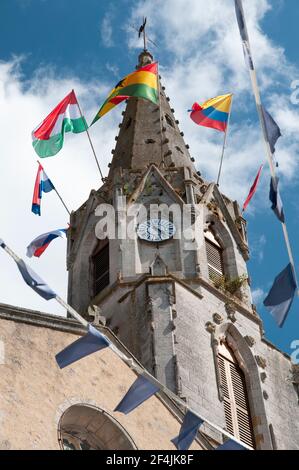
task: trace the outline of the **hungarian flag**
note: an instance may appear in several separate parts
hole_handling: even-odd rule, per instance
[[[130,97],[137,97],[146,99],[158,105],[158,83],[157,79],[158,73],[158,63],[156,62],[145,66],[130,74],[120,81],[110,93],[108,97],[98,112],[91,124],[91,125],[120,103]]]
[[[42,158],[56,155],[61,149],[63,145],[65,132],[81,133],[87,129],[87,124],[84,117],[81,115],[76,96],[73,89],[56,107],[32,133],[33,146],[37,154]]]

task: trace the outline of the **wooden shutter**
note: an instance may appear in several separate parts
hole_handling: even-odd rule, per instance
[[[231,351],[224,345],[222,345],[218,357],[218,362],[223,390],[225,415],[227,431],[246,444],[254,449],[254,440],[251,420],[244,374],[238,365]]]
[[[209,276],[211,280],[213,280],[219,278],[224,275],[223,263],[222,256],[222,250],[220,246],[218,246],[207,239],[205,239],[207,257],[208,265]]]
[[[96,253],[93,258],[94,274],[94,295],[96,295],[102,291],[110,282],[109,275],[109,243],[108,243]]]

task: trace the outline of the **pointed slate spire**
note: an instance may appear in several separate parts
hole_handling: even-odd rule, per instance
[[[195,171],[188,149],[184,141],[183,136],[179,129],[178,124],[163,89],[160,84],[161,123],[160,120],[160,107],[154,104],[149,101],[138,98],[129,98],[120,129],[119,135],[116,138],[117,142],[110,167],[110,172],[109,176],[111,178],[116,168],[131,169],[145,169],[149,164],[154,163],[160,167],[162,159],[166,167],[190,167]],[[143,51],[139,56],[139,63],[137,68],[141,67],[153,62],[153,56],[147,51]]]

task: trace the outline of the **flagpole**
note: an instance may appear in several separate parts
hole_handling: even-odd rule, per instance
[[[164,141],[163,137],[162,120],[161,101],[161,91],[159,69],[159,63],[158,65],[158,72],[157,81],[158,79],[157,85],[159,100],[159,114],[160,126],[161,144],[161,161],[160,165],[163,166],[161,165],[165,166],[165,164],[163,152],[163,141]]]
[[[91,138],[89,133],[87,124],[85,118],[83,114],[78,100],[76,96],[79,111],[82,119],[84,123],[85,129],[90,145],[96,162],[102,181],[104,180],[104,179],[96,154]],[[75,93],[73,89],[72,91]]]
[[[231,104],[228,119],[226,128],[224,138],[223,144],[221,157],[218,175],[217,180],[217,186],[219,186],[220,179],[222,168],[225,150],[226,148],[227,138],[230,121],[231,112],[233,99],[233,94],[231,98]]]
[[[57,195],[67,212],[70,217],[71,215],[71,213],[65,203],[61,196],[54,185],[53,184],[54,191],[55,191]],[[43,166],[39,161],[38,159],[37,162],[43,169]],[[52,182],[51,179],[50,181]]]
[[[276,174],[275,167],[273,161],[272,154],[270,146],[268,139],[262,108],[261,97],[259,88],[257,78],[256,72],[254,66],[249,68],[250,76],[257,109],[261,127],[266,153],[267,158],[269,165],[271,175],[276,185]],[[285,222],[281,222],[285,241],[288,254],[293,274],[297,289],[297,293],[299,297],[298,282],[296,272],[294,259],[291,247],[288,233],[287,228]],[[244,20],[244,27],[248,40],[248,47],[251,52],[251,50],[248,33],[243,7],[242,0],[240,0],[240,3]]]

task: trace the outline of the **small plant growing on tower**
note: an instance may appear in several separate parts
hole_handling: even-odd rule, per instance
[[[245,273],[244,275],[237,277],[233,278],[229,278],[226,276],[215,276],[217,275],[212,276],[212,281],[215,287],[223,291],[223,292],[227,292],[233,295],[239,293],[240,289],[248,279],[247,275]]]

